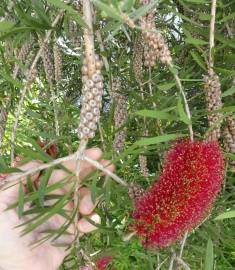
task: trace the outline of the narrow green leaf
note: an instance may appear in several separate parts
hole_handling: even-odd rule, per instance
[[[32,3],[36,12],[38,16],[44,24],[45,23],[49,28],[51,24],[51,23],[48,15],[47,15],[42,3],[42,2],[37,0],[33,0]]]
[[[234,12],[230,14],[229,15],[224,17],[223,19],[219,21],[219,23],[223,23],[227,21],[235,18],[235,12]]]
[[[205,65],[203,60],[201,56],[195,51],[191,51],[190,53],[192,56],[194,60],[203,70],[207,71],[206,65]]]
[[[235,93],[235,86],[232,87],[224,92],[223,92],[221,96],[224,97],[232,95]]]
[[[77,11],[70,6],[64,3],[63,1],[59,0],[48,0],[46,1],[58,8],[65,10],[72,16],[74,20],[76,20],[77,23],[84,27],[87,27],[87,25],[84,21],[81,16],[78,12],[79,11]]]
[[[149,117],[159,119],[172,120],[176,120],[176,117],[168,113],[162,111],[152,110],[141,110],[136,112],[137,115],[145,117]]]
[[[96,201],[97,195],[97,182],[98,176],[96,172],[92,178],[91,191],[91,198],[93,203],[97,202]]]
[[[40,179],[40,183],[38,191],[39,201],[39,202],[42,208],[43,206],[44,208],[44,201],[46,189],[49,179],[53,170],[53,168],[49,168],[50,169],[46,170],[46,172]]]
[[[188,125],[192,123],[191,122],[186,113],[185,112],[181,99],[180,97],[178,100],[177,107],[179,115],[181,121]]]
[[[123,18],[122,17],[117,10],[104,3],[101,1],[97,0],[93,0],[93,3],[102,11],[106,13],[106,15],[110,17],[119,21],[124,22]]]
[[[163,135],[155,137],[148,138],[142,139],[136,142],[135,145],[142,146],[150,145],[152,144],[156,144],[169,141],[174,140],[182,136],[183,135],[177,134],[165,134],[167,135]]]
[[[226,153],[225,156],[235,161],[235,154],[230,153]]]
[[[190,37],[187,37],[185,40],[185,42],[191,44],[196,45],[200,45],[198,46],[202,45],[206,45],[209,43],[203,40]]]
[[[209,237],[207,244],[206,252],[205,261],[204,270],[213,270],[214,259],[213,250],[213,243],[211,239]]]
[[[214,219],[216,220],[220,220],[232,218],[235,218],[235,210],[231,211],[229,211],[222,214],[221,214]]]
[[[15,24],[15,22],[11,21],[3,20],[5,21],[1,21],[0,24],[0,32],[4,32],[10,30]]]
[[[161,90],[162,91],[166,91],[170,89],[175,86],[175,83],[165,83],[163,84],[157,85],[157,88]]]
[[[205,4],[210,3],[208,1],[204,0],[183,0],[186,2],[196,4]]]
[[[122,10],[128,12],[132,9],[133,6],[134,8],[135,0],[125,0],[123,6],[122,5]]]
[[[151,3],[147,5],[143,5],[132,13],[131,12],[131,17],[135,19],[135,20],[146,14],[147,12],[155,7],[157,3],[156,2],[158,1],[152,1]]]
[[[18,198],[18,214],[19,218],[21,218],[24,210],[24,193],[23,186],[22,182],[19,183]]]
[[[49,211],[48,211],[35,222],[33,223],[31,222],[23,231],[22,236],[32,231],[42,224],[44,223],[54,215],[58,213],[61,209],[63,209],[66,204],[68,203],[68,199],[71,195],[72,191],[68,192],[63,196],[61,200],[57,201],[54,205],[51,206]]]
[[[105,182],[105,201],[108,206],[110,202],[111,192],[111,187],[112,183],[110,179],[108,178],[110,177],[106,177]]]

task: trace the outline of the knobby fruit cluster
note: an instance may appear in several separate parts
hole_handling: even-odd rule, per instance
[[[89,77],[88,67],[86,58],[84,59],[82,69],[82,79],[83,83],[82,94],[82,106],[80,116],[80,121],[78,131],[78,135],[80,139],[87,139],[95,137],[95,132],[97,128],[97,124],[99,120],[100,116],[100,110],[102,106],[103,82],[103,76],[101,75],[101,71],[103,64],[98,55],[95,55],[95,72]]]

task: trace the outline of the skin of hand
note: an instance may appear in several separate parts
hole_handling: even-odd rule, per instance
[[[57,229],[61,227],[65,221],[63,217],[59,215],[55,215],[31,233],[21,237],[20,234],[23,228],[14,228],[18,225],[24,222],[30,218],[29,216],[22,217],[19,221],[17,210],[15,209],[4,211],[8,206],[16,201],[18,197],[18,185],[15,185],[0,192],[0,269],[9,270],[57,270],[65,257],[70,252],[64,247],[60,247],[53,245],[48,241],[35,248],[32,248],[31,244],[39,239],[43,238],[43,231],[50,229]],[[80,218],[78,222],[78,230],[81,235],[94,231],[96,227],[87,221],[83,216],[87,216],[95,222],[100,224],[100,218],[94,211],[96,205],[92,202],[90,189],[83,187],[79,189],[79,206]],[[85,155],[94,160],[100,160],[101,164],[111,171],[114,171],[114,166],[109,164],[109,160],[101,160],[102,155],[102,151],[98,148],[93,148],[85,151]],[[73,223],[68,230],[71,234],[62,235],[57,241],[56,244],[70,244],[74,238],[75,225]],[[52,172],[48,185],[52,184],[60,180],[69,175],[70,174],[61,169],[56,169]],[[83,179],[90,173],[96,169],[86,161],[81,161],[80,179]],[[19,167],[23,172],[42,163],[39,161],[32,161]],[[65,161],[62,165],[72,172],[75,172],[76,165],[76,161]],[[65,194],[69,189],[69,185],[62,189],[56,190],[56,194]],[[65,206],[65,210],[72,210],[73,206],[72,203]],[[30,177],[34,182],[38,178],[39,174],[36,174]],[[25,208],[30,207],[25,204]]]

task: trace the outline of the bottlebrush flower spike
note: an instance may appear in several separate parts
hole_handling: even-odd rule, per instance
[[[217,142],[209,142],[199,141],[191,142],[187,140],[176,142],[171,150],[167,153],[163,169],[158,181],[153,184],[136,203],[133,217],[135,221],[134,228],[139,236],[143,239],[143,244],[147,247],[154,246],[161,247],[165,247],[177,240],[181,238],[186,231],[191,230],[201,223],[208,215],[219,192],[220,192],[224,176],[224,160],[222,152]]]

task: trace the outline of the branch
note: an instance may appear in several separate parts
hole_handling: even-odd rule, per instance
[[[99,44],[100,50],[101,52],[105,52],[105,49],[102,38],[100,31],[101,30],[96,30],[96,34],[97,40]],[[109,70],[109,64],[107,58],[107,57],[102,54],[102,57],[106,71],[108,72]]]
[[[66,161],[73,160],[84,160],[91,164],[94,167],[103,172],[107,175],[111,177],[115,181],[125,187],[128,187],[128,184],[118,176],[106,168],[98,162],[78,152],[75,152],[77,153],[65,157],[56,159],[51,162],[47,163],[23,172],[17,173],[12,174],[6,178],[1,180],[1,184],[4,185],[9,184],[17,180],[21,181],[22,178],[27,176],[49,168],[53,167],[62,163]]]
[[[183,239],[182,239],[180,251],[179,256],[180,260],[182,258],[183,252],[185,245],[188,235],[188,230],[185,234]]]
[[[38,52],[35,57],[33,62],[32,62],[31,66],[27,75],[27,80],[21,94],[20,100],[17,107],[15,115],[15,119],[12,130],[11,137],[11,164],[13,163],[14,159],[14,147],[18,125],[19,119],[22,109],[25,97],[28,89],[32,83],[33,82],[28,83],[28,81],[32,78],[35,68],[40,57],[42,52],[43,46],[38,50]],[[43,39],[43,43],[46,43],[49,39],[53,30],[54,27],[56,26],[63,14],[63,12],[60,12],[56,17],[52,24],[52,29],[47,32],[44,41]]]
[[[89,28],[84,28],[84,34],[85,52],[85,56],[87,61],[88,71],[88,76],[91,77],[95,71],[95,59],[94,40],[93,28],[92,9],[91,7],[92,5],[90,0],[83,0],[83,9],[84,21],[85,21]]]
[[[112,172],[107,169],[98,162],[86,156],[84,156],[83,159],[85,160],[95,167],[103,172],[107,175],[111,177],[115,181],[125,187],[128,187],[128,184],[118,176]]]
[[[182,86],[181,81],[178,75],[176,74],[174,74],[174,77],[177,85],[179,89],[181,94],[182,94],[184,102],[186,113],[188,117],[188,118],[191,122],[191,115],[188,102]],[[194,138],[193,132],[192,125],[192,124],[190,124],[192,123],[188,124],[189,134],[190,132],[190,138],[192,142]],[[171,68],[173,68],[173,65],[170,65]]]
[[[176,258],[176,255],[174,251],[172,249],[172,255],[170,261],[170,262],[168,270],[173,270],[174,262]]]
[[[59,138],[60,134],[59,122],[58,117],[58,110],[56,100],[56,94],[53,87],[52,83],[51,82],[49,86],[50,88],[51,94],[53,106],[54,116],[55,126],[56,136],[58,136]]]
[[[212,57],[214,46],[215,46],[214,39],[215,25],[216,9],[216,0],[212,0],[211,10],[211,14],[210,29],[210,34],[209,41],[210,45],[209,50],[209,70],[212,70],[214,65],[213,56]]]
[[[179,257],[176,257],[175,259],[177,263],[181,266],[186,270],[191,270],[187,263]]]
[[[1,184],[3,184],[3,185],[11,183],[17,180],[19,180],[20,181],[22,177],[27,177],[25,176],[31,175],[37,172],[44,170],[62,163],[62,162],[70,160],[74,160],[76,156],[76,154],[75,154],[68,156],[54,160],[53,161],[46,164],[43,164],[35,168],[33,168],[24,172],[16,173],[13,174],[2,180],[1,179]]]

